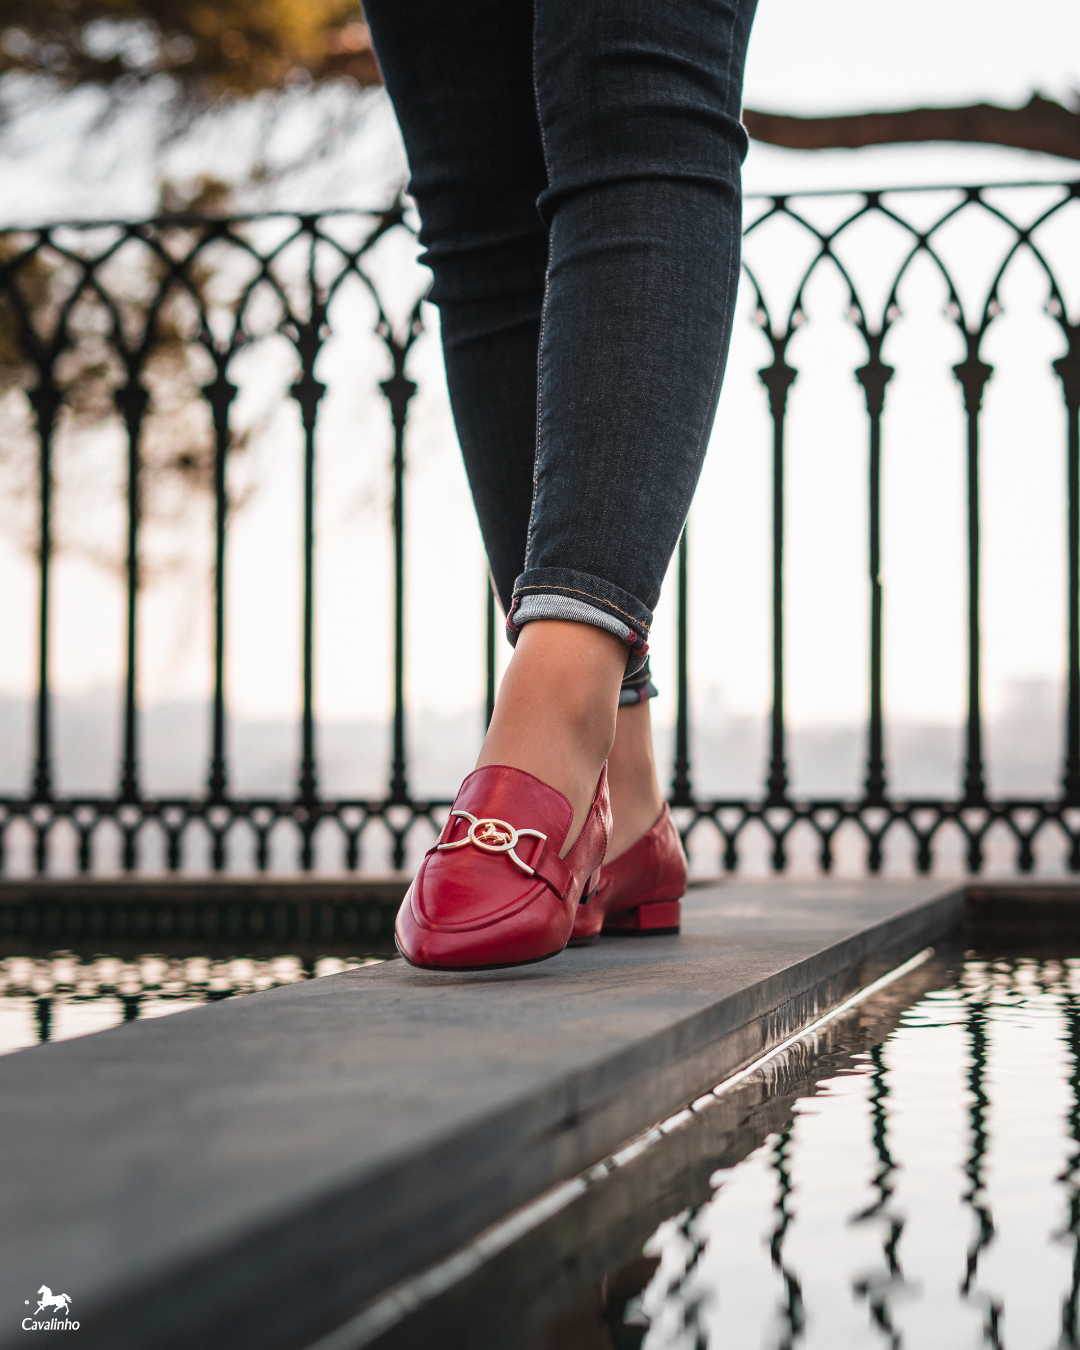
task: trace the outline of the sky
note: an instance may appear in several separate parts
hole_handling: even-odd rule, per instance
[[[1080,13],[1066,0],[1027,0],[1022,9],[1003,0],[891,0],[868,5],[852,0],[820,0],[810,7],[799,0],[762,0],[757,11],[745,77],[745,105],[792,113],[859,111],[877,107],[976,101],[1020,102],[1036,90],[1059,99],[1077,86]]]
[[[804,114],[988,100],[1019,104],[1034,90],[1064,100],[1080,85],[1080,6],[1060,0],[879,3],[764,1],[759,9],[747,67],[745,105]],[[961,355],[934,277],[916,275],[888,358],[898,367],[886,420],[886,688],[889,711],[899,718],[956,721],[963,713],[963,434],[958,389],[947,370]],[[789,448],[789,710],[795,723],[854,721],[865,710],[865,415],[851,372],[861,359],[835,278],[824,276],[809,295],[811,323],[791,348],[801,373],[793,394]],[[1041,281],[1021,268],[989,353],[1000,371],[988,395],[984,497],[987,696],[998,707],[1015,680],[1060,678],[1063,648],[1063,418],[1049,363],[1062,349],[1042,310]],[[373,382],[384,374],[359,301],[326,354],[322,377],[331,387],[320,434],[319,712],[336,720],[384,716],[390,699],[387,496],[388,432]],[[690,528],[693,570],[693,690],[698,709],[759,716],[768,705],[768,425],[755,372],[768,358],[744,288],[720,415]],[[441,377],[434,312],[411,369],[421,384],[410,433],[409,687],[413,704],[447,714],[476,707],[481,686],[484,566]],[[232,530],[229,687],[235,713],[256,719],[292,716],[298,702],[298,426],[293,408],[272,409],[290,375],[285,348],[270,343],[244,373],[240,405],[262,429],[248,461],[256,488]],[[243,111],[158,153],[146,131],[152,108],[119,115],[89,142],[83,132],[99,109],[82,96],[17,122],[0,139],[0,222],[138,215],[154,210],[160,178],[241,177],[251,159],[257,121]],[[924,146],[804,154],[753,144],[744,170],[747,193],[1080,177],[1077,163],[994,147]],[[302,164],[247,201],[260,207],[370,206],[386,199],[405,171],[402,153],[384,97],[367,96],[353,131],[331,156]],[[149,702],[205,696],[209,668],[205,531],[188,549],[190,568],[167,576],[146,596],[143,695]],[[116,685],[123,609],[115,576],[73,556],[57,567],[56,685],[72,692]],[[11,538],[0,540],[9,633],[26,633],[0,651],[0,694],[32,688],[33,572]],[[343,111],[332,96],[284,111],[268,141],[280,164],[301,154],[315,118]],[[658,611],[654,640],[661,721],[673,715],[673,611],[670,585]],[[952,240],[954,265],[975,275],[1000,253],[1002,237],[981,226]],[[102,502],[120,487],[119,443],[114,433],[87,450]],[[433,576],[456,624],[453,661],[427,647]],[[405,245],[391,245],[381,263],[388,285],[412,296],[425,284]],[[781,288],[803,245],[780,234],[757,249]],[[869,230],[851,243],[851,264],[871,275],[896,244]],[[1077,304],[1078,217],[1053,236]],[[1046,198],[1037,194],[1016,203],[1021,215]]]
[[[854,0],[762,0],[758,8],[746,67],[745,106],[805,115],[979,101],[1020,104],[1034,91],[1065,101],[1080,87],[1080,8],[1069,0],[1029,0],[1022,9],[1003,0],[880,0],[873,5]],[[1,146],[0,221],[146,214],[155,208],[158,179],[210,171],[231,179],[242,175],[251,156],[255,129],[242,112],[200,135],[177,140],[162,156],[146,133],[154,101],[117,115],[90,141],[78,132],[102,112],[94,95],[81,95],[6,128]],[[1071,162],[1001,148],[921,146],[805,154],[754,144],[745,167],[745,188],[752,192],[888,183],[1069,176]],[[278,206],[368,205],[404,172],[402,154],[381,93],[368,100],[342,155],[306,166],[276,188]],[[305,144],[312,120],[345,115],[333,96],[320,101],[296,95],[300,116],[288,102],[271,135],[270,158],[286,159]]]

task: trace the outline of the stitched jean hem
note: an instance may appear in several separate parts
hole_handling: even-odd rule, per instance
[[[647,675],[648,664],[645,668],[632,677],[624,677],[623,685],[620,691],[619,702],[619,707],[633,706],[658,696],[659,691]]]
[[[513,645],[523,624],[539,619],[557,619],[589,624],[617,636],[628,648],[628,657],[624,680],[630,680],[646,669],[648,654],[648,634],[652,616],[636,599],[609,583],[589,575],[561,569],[528,570],[519,577],[515,586],[513,602],[507,617],[507,637]]]

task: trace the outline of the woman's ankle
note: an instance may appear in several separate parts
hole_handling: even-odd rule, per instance
[[[653,827],[663,810],[663,800],[656,777],[648,701],[618,709],[615,738],[608,759],[608,781],[613,817],[613,831],[605,861],[610,861],[624,852]]]
[[[528,772],[567,795],[575,814],[561,853],[568,852],[588,816],[599,776],[615,740],[618,692],[626,660],[626,649],[616,637],[589,625],[557,620],[535,620],[523,628],[497,698],[492,721],[476,767],[502,763]]]

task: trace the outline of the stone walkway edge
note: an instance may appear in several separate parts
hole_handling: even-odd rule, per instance
[[[731,881],[690,891],[680,937],[602,940],[531,968],[455,975],[415,971],[398,960],[14,1054],[0,1062],[0,1120],[6,1165],[0,1173],[0,1347],[21,1344],[24,1304],[43,1283],[68,1293],[80,1320],[80,1345],[115,1350],[301,1350],[356,1316],[403,1279],[443,1259],[493,1224],[612,1153],[963,922],[967,887],[956,880]],[[1076,885],[976,883],[979,902],[1007,926],[1014,914],[1046,917],[1076,899]]]

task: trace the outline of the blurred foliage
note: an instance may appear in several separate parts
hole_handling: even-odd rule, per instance
[[[191,519],[202,520],[213,497],[216,448],[210,408],[201,390],[214,374],[199,335],[198,301],[210,308],[211,293],[220,282],[211,253],[184,268],[189,291],[175,281],[167,258],[132,240],[93,273],[107,294],[100,294],[77,261],[31,231],[7,230],[0,234],[0,529],[19,540],[26,553],[35,553],[39,460],[34,410],[56,398],[55,464],[64,464],[55,525],[56,548],[89,558],[110,570],[123,569],[122,533],[106,529],[112,504],[122,501],[120,392],[133,381],[148,395],[139,438],[139,518],[164,530],[173,546],[143,544],[140,586],[164,571],[189,566]],[[0,0],[0,89],[27,89],[40,104],[74,89],[105,90],[105,114],[147,87],[169,90],[165,115],[150,132],[171,135],[235,100],[336,82],[354,88],[382,84],[359,0]],[[183,256],[196,241],[190,216],[222,216],[232,209],[230,186],[209,177],[184,185],[163,183],[158,204],[162,219],[156,238],[167,256]],[[229,513],[242,507],[257,488],[248,454],[234,473],[236,457],[256,442],[270,414],[229,432]],[[305,164],[353,123],[364,100],[349,98],[345,117],[314,119],[316,142],[303,145]],[[248,181],[266,181],[260,161]],[[271,120],[276,99],[259,100]],[[0,126],[10,113],[0,105]]]
[[[23,243],[15,236],[0,233],[0,276],[17,277],[18,294],[27,314],[42,313],[48,301],[52,270],[39,255],[19,261],[25,251]],[[23,387],[26,382],[28,364],[23,340],[24,326],[20,310],[5,285],[0,292],[0,396],[13,388]]]
[[[382,82],[358,0],[0,0],[0,75],[17,72],[47,76],[64,88],[95,84],[122,92],[155,77],[168,77],[194,103],[208,103],[226,96],[245,96],[309,80],[346,79],[365,86]]]
[[[199,391],[212,372],[196,338],[200,323],[189,291],[169,283],[169,266],[161,256],[142,246],[122,248],[108,267],[107,286],[117,314],[110,316],[93,286],[81,286],[78,267],[26,231],[0,232],[0,464],[5,480],[0,526],[20,537],[29,553],[36,547],[35,521],[27,509],[37,496],[37,445],[27,393],[52,384],[62,398],[57,430],[67,446],[93,445],[98,432],[121,425],[116,396],[130,377],[117,352],[116,318],[124,328],[120,343],[130,351],[141,349],[136,378],[149,396],[140,438],[140,518],[161,525],[182,526],[193,508],[213,495],[215,446],[208,408]],[[221,214],[229,209],[229,187],[215,179],[201,178],[186,188],[167,183],[160,194],[164,215]],[[112,570],[123,568],[123,557],[101,541],[79,543],[71,532],[60,544]],[[185,269],[186,282],[206,306],[215,275],[208,265],[196,261]],[[175,227],[165,226],[158,237],[168,254],[181,254],[191,245],[190,228],[179,219]],[[230,457],[248,448],[257,426],[230,434]],[[182,563],[182,547],[175,558],[159,558],[143,581],[152,581],[154,571],[173,570]],[[241,507],[251,492],[229,490],[230,512]],[[152,328],[144,327],[153,312]]]

